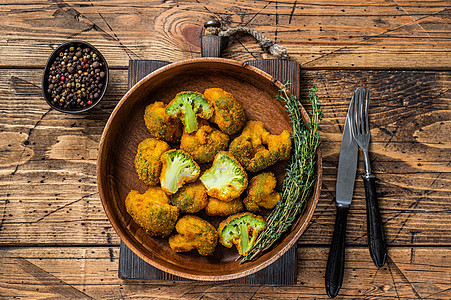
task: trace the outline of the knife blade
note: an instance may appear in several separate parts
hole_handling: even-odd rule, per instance
[[[348,111],[348,115],[346,119],[341,143],[338,166],[336,189],[336,201],[337,205],[349,206],[352,201],[355,180],[358,160],[358,146],[354,140],[351,131],[349,114],[351,109],[351,106],[354,105],[354,97],[353,95]]]
[[[336,296],[342,284],[343,279],[345,256],[345,243],[347,216],[352,199],[356,174],[358,158],[358,146],[353,139],[351,132],[350,115],[356,96],[356,91],[355,91],[348,109],[347,117],[345,123],[340,150],[338,166],[336,189],[336,199],[337,212],[333,236],[326,269],[325,283],[328,296],[332,298]]]

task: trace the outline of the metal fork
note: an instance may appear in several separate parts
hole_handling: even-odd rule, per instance
[[[359,145],[363,152],[364,156],[365,175],[362,176],[365,186],[367,213],[367,232],[370,254],[376,266],[381,268],[385,263],[387,250],[384,235],[381,218],[379,210],[375,185],[375,176],[371,172],[371,166],[368,151],[370,139],[370,134],[368,117],[369,95],[369,90],[366,92],[364,88],[360,87],[356,90],[357,98],[354,104],[350,120],[351,133],[355,142]]]

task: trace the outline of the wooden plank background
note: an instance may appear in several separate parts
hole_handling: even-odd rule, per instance
[[[129,59],[153,59],[169,61],[176,61],[200,56],[200,36],[203,23],[212,17],[216,17],[227,25],[248,25],[287,47],[291,56],[305,68],[401,68],[448,69],[451,56],[449,50],[451,5],[449,1],[375,0],[368,1],[340,0],[336,1],[322,0],[304,2],[296,0],[261,1],[241,0],[207,0],[162,1],[151,0],[143,2],[139,0],[121,1],[46,1],[2,0],[0,35],[2,42],[0,49],[0,66],[15,67],[43,67],[50,51],[62,42],[72,39],[79,39],[91,42],[101,51],[111,66],[126,67]],[[252,38],[240,36],[232,39],[224,57],[244,61],[262,58],[261,49]]]
[[[347,259],[344,285],[339,294],[344,298],[391,299],[451,299],[451,223],[450,219],[451,163],[451,91],[451,4],[447,1],[326,1],[302,2],[297,0],[153,1],[20,1],[2,0],[0,8],[0,298],[24,297],[41,298],[64,297],[110,298],[225,299],[322,298],[326,296],[324,286],[324,270],[335,217],[334,199],[337,162],[342,129],[352,90],[361,85],[371,88],[370,118],[372,130],[371,159],[377,178],[380,203],[389,249],[389,263],[378,271],[371,261],[366,244],[366,217],[363,182],[357,177],[354,199],[348,221]],[[203,22],[214,16],[228,25],[249,25],[287,47],[292,58],[301,64],[302,94],[304,105],[308,88],[316,84],[323,106],[322,144],[324,175],[321,197],[309,228],[299,241],[298,284],[294,287],[241,286],[198,283],[123,281],[117,278],[119,240],[106,218],[97,193],[95,166],[99,139],[110,113],[127,89],[127,68],[129,59],[154,59],[177,61],[200,56],[200,38]],[[70,39],[80,39],[91,43],[103,53],[111,67],[109,88],[105,98],[92,112],[79,115],[66,115],[48,108],[41,91],[42,69],[51,51],[59,44]],[[245,61],[267,57],[251,37],[237,36],[226,50],[224,57]],[[359,174],[363,169],[363,162],[359,161]]]
[[[0,290],[5,297],[61,298],[63,296],[81,299],[85,298],[108,299],[126,298],[181,299],[295,299],[304,298],[311,299],[324,297],[324,272],[329,248],[303,247],[298,248],[299,265],[298,286],[289,287],[246,285],[237,285],[206,283],[179,283],[159,281],[155,282],[132,280],[124,281],[117,278],[117,260],[119,253],[118,248],[90,247],[7,248],[0,250]],[[415,247],[391,249],[387,265],[379,270],[375,268],[365,247],[351,247],[346,250],[347,260],[343,287],[340,291],[339,298],[348,299],[362,298],[373,299],[413,299],[421,297],[427,299],[449,299],[449,271],[451,267],[448,250],[441,248]],[[435,255],[430,257],[430,251],[434,251]],[[411,256],[412,248],[415,254]]]
[[[306,87],[317,85],[325,117],[322,127],[322,142],[324,177],[321,197],[310,227],[300,240],[301,243],[326,245],[330,242],[335,214],[333,202],[341,132],[345,119],[351,91],[360,85],[371,86],[372,99],[370,114],[372,130],[371,157],[374,171],[377,175],[380,203],[388,241],[392,245],[451,245],[451,221],[449,217],[450,173],[450,145],[449,134],[451,127],[449,106],[451,95],[449,88],[451,77],[450,72],[370,71],[329,71],[303,71],[301,77],[305,83],[301,94],[307,95]],[[8,245],[101,244],[107,241],[118,245],[119,241],[107,220],[97,193],[95,168],[98,143],[106,120],[117,102],[127,89],[127,70],[111,70],[111,84],[105,100],[91,113],[80,115],[66,115],[50,109],[40,95],[41,70],[11,70],[0,70],[0,100],[2,113],[0,119],[2,157],[0,206],[3,210],[0,244]],[[349,218],[348,244],[366,245],[366,215],[363,182],[357,177],[354,199]],[[360,156],[359,173],[363,173],[363,162]],[[409,85],[410,90],[398,90]]]

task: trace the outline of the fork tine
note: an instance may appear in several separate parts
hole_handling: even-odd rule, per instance
[[[354,96],[353,94],[350,104],[350,107],[348,112],[349,120],[349,125],[351,132],[351,136],[354,136],[355,134],[354,116],[354,107],[355,99],[356,97],[354,92]]]
[[[364,104],[366,91],[363,87],[361,91],[361,96],[359,100],[359,112],[360,130],[360,134],[365,134],[364,114]]]
[[[356,127],[356,133],[357,135],[361,135],[362,133],[362,116],[363,110],[361,106],[362,106],[362,89],[364,88],[359,87],[357,90],[357,101],[355,110],[355,114],[356,122],[355,121]]]
[[[369,101],[369,89],[368,89],[366,94],[365,109],[365,123],[364,121],[365,126],[364,131],[365,133],[369,133],[370,132],[369,127],[369,119],[368,115]]]
[[[352,130],[352,135],[354,136],[358,134],[358,129],[356,125],[357,112],[358,96],[358,88],[357,91],[356,89],[352,98],[352,102],[350,114],[350,126]]]

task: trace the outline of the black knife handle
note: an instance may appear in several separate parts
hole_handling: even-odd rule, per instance
[[[387,251],[381,217],[379,209],[376,191],[375,178],[374,174],[367,174],[362,176],[365,186],[366,201],[367,211],[367,231],[369,250],[373,261],[377,267],[382,267],[385,263]]]
[[[345,243],[346,231],[347,217],[349,209],[349,206],[345,206],[337,205],[337,210],[336,219],[332,241],[327,263],[325,278],[326,291],[329,297],[333,298],[337,295],[339,290],[341,287],[343,279],[345,258]]]

